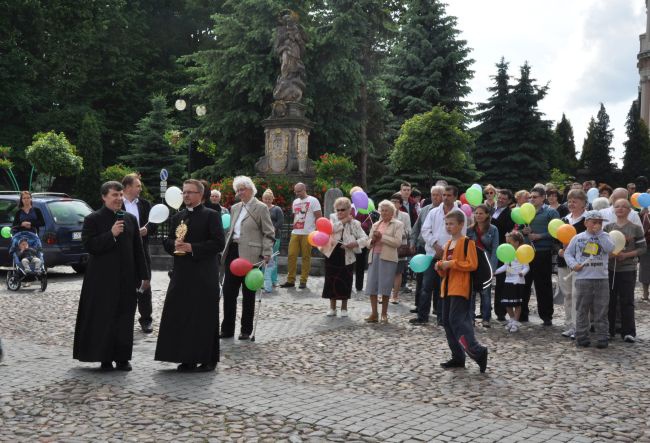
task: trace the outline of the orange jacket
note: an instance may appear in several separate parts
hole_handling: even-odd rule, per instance
[[[438,270],[439,275],[442,277],[440,297],[451,296],[459,296],[468,299],[470,294],[470,272],[476,270],[478,266],[478,259],[476,249],[475,242],[467,237],[463,237],[457,241],[452,254],[451,268],[445,271]],[[443,257],[447,257],[447,253],[451,240],[446,243],[444,250]],[[469,241],[467,252],[467,257],[464,256],[464,241]]]

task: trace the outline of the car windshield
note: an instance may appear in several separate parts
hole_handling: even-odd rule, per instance
[[[91,208],[88,205],[81,201],[71,200],[63,200],[59,201],[54,201],[48,202],[48,208],[56,224],[61,225],[77,225],[83,222],[85,217],[92,212]]]

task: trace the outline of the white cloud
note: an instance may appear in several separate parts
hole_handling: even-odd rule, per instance
[[[532,68],[532,74],[539,84],[550,83],[549,95],[539,104],[548,119],[558,121],[564,112],[573,125],[577,148],[581,149],[589,119],[597,114],[601,101],[607,108],[614,134],[615,159],[620,162],[623,155],[623,142],[625,138],[625,119],[631,103],[637,96],[638,78],[636,55],[639,49],[638,35],[645,31],[645,3],[640,0],[549,0],[542,2],[514,0],[448,0],[447,12],[457,17],[461,35],[473,50],[475,76],[471,82],[472,92],[468,100],[483,103],[489,96],[488,87],[492,85],[491,77],[496,73],[495,63],[503,56],[510,64],[510,75],[516,77],[522,64],[528,61]]]

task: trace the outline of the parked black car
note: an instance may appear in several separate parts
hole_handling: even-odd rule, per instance
[[[55,193],[32,193],[33,205],[42,212],[46,225],[38,230],[42,243],[46,266],[49,268],[62,265],[69,265],[77,272],[84,272],[88,256],[81,242],[81,231],[85,217],[92,212],[91,207],[82,200],[74,199],[65,194]],[[11,226],[18,207],[20,196],[19,192],[0,192],[0,229],[5,226]],[[11,258],[8,251],[11,243],[11,239],[0,238],[0,266],[11,266]]]

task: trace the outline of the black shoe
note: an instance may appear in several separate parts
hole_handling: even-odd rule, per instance
[[[481,373],[485,373],[487,367],[488,355],[488,350],[486,347],[485,352],[475,361],[478,363],[479,367]]]
[[[552,326],[552,320],[544,320],[543,323],[544,326]]]
[[[100,368],[100,370],[105,371],[111,371],[114,369],[113,365],[111,361],[107,361],[109,362],[102,362]]]
[[[608,347],[608,343],[605,339],[605,341],[598,341],[596,345],[596,348],[601,349],[607,348]]]
[[[474,318],[477,319],[483,318],[481,317],[483,316],[479,313],[480,314],[475,314]]]
[[[451,359],[446,362],[440,363],[440,366],[445,369],[458,368],[464,368],[465,366],[465,362],[452,359]]]
[[[119,361],[121,362],[116,362],[116,364],[115,369],[121,371],[131,371],[132,369],[132,367],[129,361]]]
[[[216,367],[216,363],[201,363],[195,370],[195,372],[209,372],[214,371]]]
[[[142,331],[147,334],[151,333],[153,332],[152,321],[150,320],[148,321],[144,321],[140,322]]]
[[[249,340],[250,338],[250,334],[243,334],[243,333],[238,336],[239,341],[240,340]]]
[[[501,322],[505,322],[506,321],[506,317],[504,316],[497,316],[497,321]]]
[[[219,336],[219,338],[224,339],[233,338],[234,336],[234,334],[229,334],[221,333]]]
[[[593,332],[591,333],[595,332],[595,328],[592,324],[590,327],[590,332]]]
[[[295,287],[295,283],[285,282],[278,287],[283,288],[293,288]]]
[[[182,364],[178,365],[177,370],[179,372],[194,372],[196,369],[196,364],[194,363],[180,363]]]
[[[529,321],[528,317],[520,317],[519,322],[521,323],[525,323],[529,322]]]
[[[579,347],[589,347],[590,345],[590,341],[576,341],[576,346]]]
[[[307,288],[307,284],[305,283],[300,283],[299,285],[299,289],[305,289]]]
[[[414,318],[409,320],[409,323],[416,325],[423,325],[428,324],[429,321],[427,320],[423,320],[416,318]]]
[[[416,309],[409,309],[411,310],[408,312],[413,313],[417,314],[418,312],[418,310]]]

